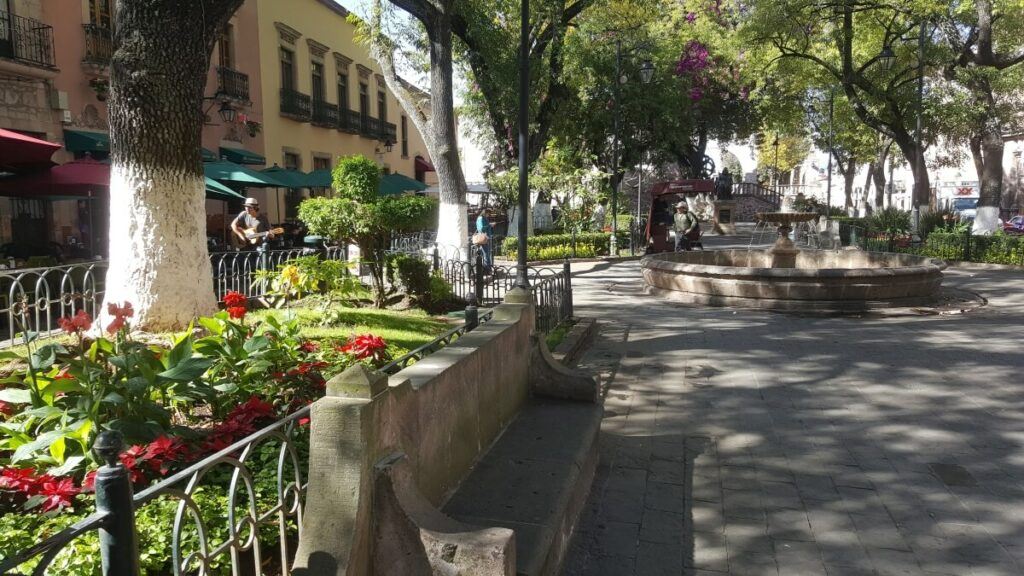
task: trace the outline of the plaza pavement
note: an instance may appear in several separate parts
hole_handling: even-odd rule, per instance
[[[604,378],[606,411],[601,433],[601,465],[566,561],[565,575],[802,576],[879,575],[987,576],[1024,575],[1024,271],[949,269],[945,284],[974,291],[989,299],[988,306],[967,315],[830,317],[682,306],[642,294],[638,262],[580,264],[573,277],[577,315],[596,318],[604,325],[598,340],[582,362]],[[746,241],[708,239],[708,247]]]

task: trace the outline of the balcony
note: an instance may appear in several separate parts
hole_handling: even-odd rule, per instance
[[[0,58],[9,59],[24,65],[52,70],[56,69],[55,63],[53,33],[52,27],[39,21],[14,15],[4,11],[0,11]]]
[[[397,142],[397,128],[395,124],[387,122],[381,122],[382,128],[380,138],[381,141],[388,142],[393,144]]]
[[[249,102],[249,79],[248,75],[233,69],[221,66],[217,68],[218,86],[218,94],[224,96],[243,102]]]
[[[83,25],[85,36],[85,54],[82,60],[84,65],[102,67],[109,66],[114,51],[113,36],[112,30],[91,24]]]
[[[338,106],[322,100],[312,100],[312,122],[314,125],[332,128],[337,128],[339,121],[339,114]]]
[[[380,120],[369,116],[364,116],[361,118],[360,133],[367,138],[378,139],[380,132]]]
[[[345,132],[353,134],[357,134],[360,132],[361,116],[359,112],[348,109],[341,109],[339,119],[338,129]]]
[[[308,122],[311,118],[311,109],[312,105],[310,96],[287,88],[281,88],[281,99],[280,112],[282,116],[288,117],[299,121]]]

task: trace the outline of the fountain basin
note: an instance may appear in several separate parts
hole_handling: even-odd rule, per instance
[[[719,250],[656,254],[641,259],[642,272],[648,291],[678,301],[698,304],[784,310],[851,311],[873,308],[923,305],[932,301],[940,287],[946,263],[940,260],[910,255],[849,250],[804,250],[796,252],[794,268],[772,268],[773,256],[770,250]]]

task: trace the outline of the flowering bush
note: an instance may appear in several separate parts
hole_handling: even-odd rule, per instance
[[[382,338],[369,334],[353,335],[345,344],[337,347],[338,351],[350,356],[357,361],[364,361],[368,360],[371,365],[375,367],[380,367],[390,361],[391,357],[387,350],[387,344]]]

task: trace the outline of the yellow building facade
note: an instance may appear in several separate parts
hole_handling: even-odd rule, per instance
[[[394,96],[387,88],[379,69],[366,48],[355,42],[355,27],[347,21],[347,10],[332,0],[247,0],[257,4],[261,99],[263,106],[262,140],[267,164],[297,169],[305,172],[333,167],[341,157],[361,154],[376,161],[385,173],[397,173],[432,184],[435,180],[423,139]],[[264,202],[271,221],[278,222],[294,216],[294,208],[300,199],[295,193],[282,199],[276,191],[250,191]]]

